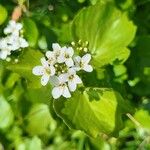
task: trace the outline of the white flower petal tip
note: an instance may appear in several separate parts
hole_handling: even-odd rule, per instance
[[[41,78],[41,84],[44,86],[48,83],[50,76],[46,74],[44,74]]]
[[[33,74],[39,76],[39,75],[43,75],[44,73],[44,68],[41,66],[37,66],[33,68],[32,71]]]
[[[52,93],[53,98],[56,99],[60,98],[62,96],[66,98],[70,98],[71,96],[71,95],[68,88],[66,84],[61,84],[58,86],[53,88]]]
[[[90,65],[85,65],[83,69],[84,71],[88,72],[92,72],[93,71],[93,67]]]
[[[54,87],[52,91],[52,95],[54,99],[57,99],[61,96],[63,91],[58,87]]]

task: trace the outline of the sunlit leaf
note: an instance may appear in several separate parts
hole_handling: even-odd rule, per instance
[[[39,78],[32,74],[32,70],[34,66],[39,65],[40,65],[40,58],[42,57],[42,53],[40,51],[31,49],[26,49],[25,51],[24,49],[24,53],[20,56],[18,63],[13,63],[11,62],[7,64],[7,69],[8,69],[14,72],[19,74],[19,75],[25,79],[26,79],[27,83],[28,86],[34,88],[32,87],[36,88],[41,87],[40,81]]]
[[[125,103],[121,96],[116,92],[110,89],[99,89],[101,88],[95,89],[95,91],[99,95],[95,97],[88,94],[88,91],[90,91],[90,89],[88,89],[82,93],[78,92],[74,93],[74,95],[69,99],[64,99],[54,100],[54,108],[56,112],[64,121],[70,128],[83,130],[85,132],[89,135],[96,137],[98,134],[103,133],[109,135],[113,134],[114,133],[119,129],[122,127],[122,121],[121,116],[122,114],[125,110],[123,105],[125,104]]]
[[[133,39],[135,34],[136,28],[132,21],[129,21],[128,17],[123,13],[116,8],[112,2],[100,2],[102,3],[97,3],[97,4],[81,10],[77,15],[74,20],[72,24],[72,33],[75,41],[77,41],[80,39],[83,41],[88,41],[89,43],[89,49],[93,56],[93,66],[97,68],[108,64],[113,62],[113,61],[117,60],[120,62],[124,62],[128,57],[130,53],[129,49],[127,48],[126,48]]]
[[[29,43],[30,47],[35,47],[37,43],[38,37],[39,34],[38,29],[35,22],[31,19],[30,18],[27,18],[23,19],[24,34],[25,37]]]
[[[4,129],[8,128],[12,123],[14,119],[14,115],[10,105],[9,104],[1,95],[0,98],[0,128],[1,130]]]
[[[4,8],[1,4],[0,7],[0,25],[3,24],[7,17],[7,10],[5,8],[5,6]]]
[[[39,134],[43,134],[47,132],[49,128],[50,123],[52,120],[52,118],[51,118],[49,110],[47,105],[43,104],[37,104],[35,105],[31,108],[31,109],[29,113],[26,117],[27,121],[27,126],[26,128],[29,134],[34,135]],[[42,124],[41,122],[42,119]]]

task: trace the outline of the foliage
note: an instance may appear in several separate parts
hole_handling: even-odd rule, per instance
[[[3,30],[9,21],[16,6],[21,7],[22,13],[19,20],[23,25],[23,34],[29,43],[29,47],[17,52],[12,53],[10,61],[0,60],[0,149],[4,148],[8,150],[14,149],[17,150],[50,150],[64,150],[69,149],[84,150],[134,149],[150,149],[150,67],[150,35],[149,16],[150,4],[149,0],[126,0],[122,1],[116,0],[77,0],[73,1],[63,0],[42,0],[7,0],[0,0],[0,36],[4,37]],[[83,85],[79,86],[77,91],[73,93],[71,99],[61,98],[55,101],[50,94],[51,86],[42,86],[38,77],[34,76],[32,72],[33,67],[40,64],[40,59],[46,51],[52,49],[52,44],[57,42],[63,45],[71,46],[70,43],[78,43],[78,47],[75,47],[76,54],[80,48],[88,40],[88,51],[92,56],[92,64],[94,71],[88,74],[81,73]]]

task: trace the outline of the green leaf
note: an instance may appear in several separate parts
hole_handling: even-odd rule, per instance
[[[15,145],[15,149],[18,150],[35,150],[33,149],[38,150],[42,150],[42,144],[41,139],[36,136],[32,137],[34,138],[26,138],[24,141],[19,139],[20,140],[16,140]]]
[[[14,72],[19,74],[22,77],[26,79],[27,83],[28,86],[33,88],[37,88],[41,87],[40,81],[38,77],[32,74],[32,71],[33,67],[40,64],[40,58],[43,56],[41,52],[37,50],[29,49],[25,49],[21,56],[20,55],[19,62],[17,63],[13,63],[11,62],[7,64],[7,69],[8,69]]]
[[[93,66],[97,68],[97,67],[101,67],[110,63],[111,63],[116,60],[119,60],[119,62],[124,62],[128,57],[130,53],[129,49],[125,47],[127,47],[129,43],[133,40],[136,30],[136,26],[130,21],[129,20],[127,16],[116,8],[112,2],[100,2],[102,3],[97,3],[97,4],[81,10],[77,15],[74,20],[72,24],[72,33],[75,41],[79,40],[80,39],[83,41],[88,41],[89,43],[89,49],[93,57]]]
[[[135,115],[134,116],[137,121],[142,125],[142,127],[146,128],[150,130],[150,116],[149,112],[143,109],[139,110],[135,113]]]
[[[0,97],[0,129],[5,129],[9,127],[12,123],[14,119],[14,115],[12,111],[11,107],[7,101],[1,96]]]
[[[35,47],[37,43],[38,39],[38,35],[39,35],[38,29],[35,22],[31,19],[30,18],[27,18],[23,19],[24,37],[25,35],[25,37],[29,43],[30,47]]]
[[[54,108],[56,112],[64,121],[70,128],[82,130],[88,134],[89,135],[95,137],[99,134],[102,133],[109,135],[115,135],[117,132],[122,126],[122,121],[121,117],[122,113],[126,111],[124,105],[125,103],[121,96],[116,92],[110,89],[104,89],[98,88],[94,90],[96,91],[99,96],[99,100],[94,95],[92,99],[88,92],[92,89],[86,89],[83,93],[79,92],[75,92],[70,99],[66,99],[54,100]]]
[[[52,120],[52,118],[51,118],[49,110],[47,105],[43,104],[37,104],[33,106],[30,111],[28,115],[26,116],[27,120],[27,128],[26,128],[29,134],[33,135],[37,135],[38,133],[38,135],[46,133],[48,131],[50,123]],[[41,122],[42,119],[42,124]]]
[[[4,23],[7,18],[7,10],[5,8],[5,6],[4,8],[1,4],[0,7],[0,25]]]
[[[42,144],[41,139],[36,136],[34,136],[31,140],[27,140],[26,143],[26,150],[34,150],[32,149],[38,150],[42,150]]]

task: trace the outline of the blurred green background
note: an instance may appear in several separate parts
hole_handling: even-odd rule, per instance
[[[137,32],[133,42],[129,46],[131,53],[127,61],[123,64],[117,64],[108,65],[102,77],[99,77],[100,86],[111,87],[120,92],[123,97],[129,99],[131,106],[136,110],[132,115],[135,117],[129,116],[124,116],[124,128],[119,133],[118,137],[111,137],[104,135],[99,136],[95,139],[78,130],[73,130],[68,128],[59,117],[57,117],[51,105],[52,102],[49,97],[50,93],[49,89],[45,87],[38,89],[27,88],[25,80],[20,77],[17,73],[13,73],[6,68],[2,61],[0,61],[0,150],[6,149],[7,150],[90,150],[150,150],[150,0],[115,0],[114,2],[117,8],[121,11],[127,14],[137,27]],[[32,48],[37,49],[44,53],[47,49],[51,49],[52,43],[57,42],[64,44],[69,43],[72,39],[70,32],[70,24],[76,14],[83,8],[91,5],[95,5],[98,0],[26,0],[28,1],[19,0],[20,3],[24,2],[27,10],[23,15],[21,21],[23,22],[25,30],[24,33]],[[18,5],[18,1],[14,0],[0,0],[0,35],[3,36],[3,30],[11,16],[13,9]],[[87,78],[94,79],[94,75]],[[97,84],[97,81],[92,80],[93,83]]]

